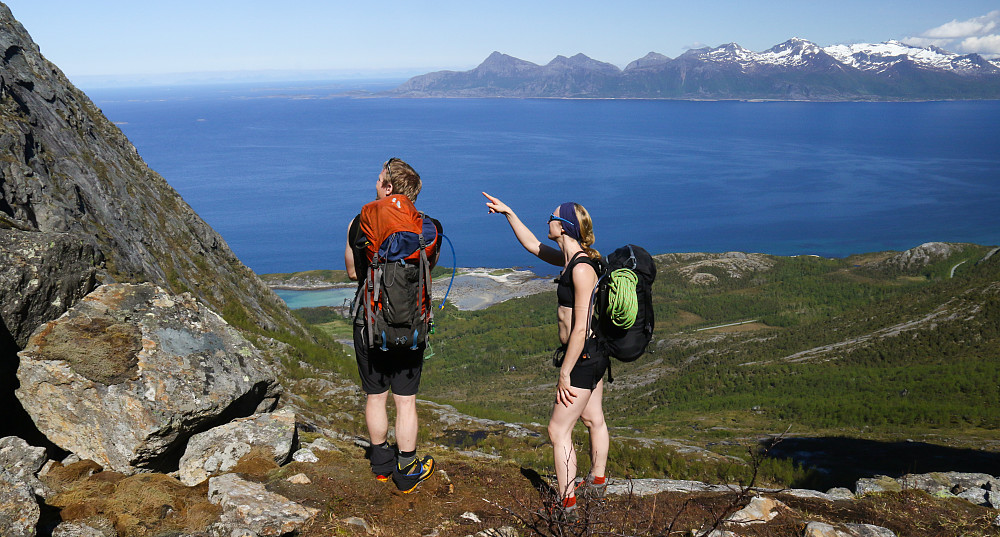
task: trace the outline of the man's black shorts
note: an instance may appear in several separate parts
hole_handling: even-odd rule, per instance
[[[354,327],[354,345],[362,389],[367,394],[381,394],[391,389],[394,395],[408,396],[417,394],[421,376],[423,361],[423,349],[413,350],[404,349],[385,352],[368,347],[366,330],[355,322]]]

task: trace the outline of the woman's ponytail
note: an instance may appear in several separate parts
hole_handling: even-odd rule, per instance
[[[593,259],[601,259],[600,253],[591,246],[597,241],[593,229],[593,223],[589,214],[585,208],[579,204],[574,204],[575,211],[580,225],[580,238],[579,242],[587,256]]]

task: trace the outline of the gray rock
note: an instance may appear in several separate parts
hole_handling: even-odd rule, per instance
[[[348,517],[342,520],[342,522],[348,525],[355,526],[364,530],[368,535],[375,533],[373,529],[365,519],[358,517]]]
[[[987,497],[989,491],[979,488],[970,488],[972,489],[967,489],[957,494],[956,496],[966,500],[976,505],[984,506],[988,506],[990,503]]]
[[[777,516],[782,509],[787,509],[787,506],[781,502],[773,499],[761,496],[756,496],[749,501],[748,505],[729,516],[726,520],[728,523],[745,525],[750,524],[760,524],[768,522]]]
[[[849,489],[841,487],[830,488],[825,494],[835,500],[852,500],[856,498],[854,493]]]
[[[803,537],[854,537],[854,536],[838,529],[831,525],[826,523],[813,521],[807,524],[804,532]]]
[[[674,480],[664,479],[638,479],[630,480],[608,479],[607,494],[616,495],[626,495],[630,494],[638,496],[654,495],[663,492],[691,493],[698,492],[731,492],[738,491],[739,487],[735,485],[713,485],[697,481]]]
[[[47,498],[52,491],[36,477],[47,461],[45,448],[31,446],[21,438],[11,436],[0,439],[0,467],[14,478],[26,484],[36,495]]]
[[[884,492],[898,492],[904,489],[899,482],[892,478],[887,476],[877,476],[873,478],[861,478],[856,482],[855,493],[858,497],[871,493]]]
[[[321,437],[306,445],[306,447],[313,451],[339,452],[340,450],[334,444],[324,437]]]
[[[106,521],[102,526],[106,529],[102,529],[80,521],[72,521],[68,522],[62,522],[52,531],[52,537],[117,537],[117,533],[111,524]]]
[[[246,528],[261,536],[282,536],[296,531],[318,513],[318,509],[304,507],[282,496],[269,492],[262,484],[246,481],[233,474],[209,478],[209,501],[222,507],[221,525],[235,528]]]
[[[319,459],[311,450],[304,448],[298,450],[292,455],[292,459],[297,462],[312,463],[319,462]]]
[[[263,400],[277,398],[281,392],[268,358],[216,314],[187,294],[173,296],[155,285],[114,284],[101,286],[61,317],[40,327],[20,354],[21,364],[17,372],[21,387],[15,393],[38,427],[54,444],[103,466],[129,475],[143,469],[172,470],[179,450],[190,436],[236,417],[250,415]]]
[[[866,524],[855,524],[849,523],[844,525],[853,536],[854,537],[896,537],[896,534],[892,531],[884,527]]]
[[[34,493],[28,485],[4,470],[0,469],[0,535],[7,537],[34,537],[40,516],[40,508]]]
[[[0,151],[5,157],[0,163],[0,227],[56,233],[72,233],[89,236],[107,256],[107,271],[117,281],[150,281],[176,292],[189,291],[220,312],[227,306],[249,322],[268,329],[283,327],[306,333],[279,298],[235,255],[222,238],[206,224],[162,177],[147,167],[126,137],[81,91],[74,87],[58,68],[46,60],[23,27],[14,19],[8,7],[0,3],[0,84],[3,88],[4,112],[0,117]]]
[[[295,438],[295,417],[293,413],[284,410],[275,413],[259,414],[246,418],[241,418],[191,437],[179,464],[178,479],[187,486],[194,486],[213,476],[225,473],[234,468],[241,458],[249,453],[254,447],[265,448],[271,453],[275,462],[281,466],[289,460]]]
[[[102,256],[96,249],[91,237],[77,234],[32,232],[4,229],[0,224],[0,317],[17,348],[23,348],[34,330],[42,324],[57,318],[97,286],[98,267],[103,264]],[[15,359],[12,355],[1,359]]]

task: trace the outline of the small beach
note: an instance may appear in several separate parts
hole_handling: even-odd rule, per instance
[[[464,311],[479,310],[507,300],[553,290],[555,286],[551,277],[541,277],[529,270],[481,268],[462,268],[457,271],[453,284],[450,275],[435,279],[432,288],[433,298],[436,302],[443,300],[447,292],[447,302]],[[322,288],[298,286],[293,287],[282,283],[269,283],[278,295],[293,309],[312,307],[347,307],[355,295],[356,284],[329,284]]]

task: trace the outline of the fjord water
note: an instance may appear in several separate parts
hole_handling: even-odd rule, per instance
[[[456,250],[458,266],[533,266],[536,260],[519,247],[502,216],[488,215],[481,192],[486,191],[508,202],[541,239],[546,232],[545,218],[561,201],[574,200],[586,206],[594,219],[599,251],[630,242],[643,245],[653,253],[744,251],[783,255],[812,254],[834,257],[872,251],[907,249],[932,240],[1000,244],[1000,101],[888,103],[708,102],[609,100],[411,99],[359,98],[343,93],[349,86],[299,84],[282,87],[229,86],[95,90],[87,92],[110,119],[118,123],[149,165],[163,176],[258,274],[342,267],[346,228],[363,203],[371,200],[381,163],[393,155],[411,163],[425,182],[416,206],[441,220]],[[444,263],[452,264],[447,245]]]

